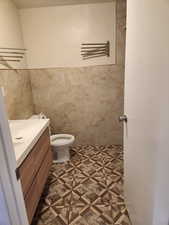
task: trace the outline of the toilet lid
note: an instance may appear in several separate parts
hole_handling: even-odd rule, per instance
[[[52,145],[59,146],[61,146],[71,144],[74,140],[74,136],[66,134],[59,134],[57,135],[52,135],[51,137],[51,141]]]

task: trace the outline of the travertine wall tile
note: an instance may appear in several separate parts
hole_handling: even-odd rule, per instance
[[[127,1],[125,0],[117,0],[116,7],[116,41],[116,46],[117,50],[116,55],[116,63],[122,65],[126,64],[125,63],[125,49],[126,31],[126,13]]]
[[[46,69],[30,70],[35,110],[36,113],[44,112],[51,120],[52,131],[55,133],[68,133],[76,135],[76,143],[81,144],[122,144],[123,134],[122,126],[118,121],[118,117],[123,114],[124,69],[125,53],[125,37],[126,15],[126,0],[117,0],[117,46],[116,65],[95,66],[76,68],[66,68]]]
[[[51,119],[52,131],[58,133],[67,133],[74,134],[77,139],[76,143],[93,144],[107,144],[113,143],[118,144],[122,143],[122,128],[118,121],[118,117],[122,114],[123,104],[123,67],[110,65],[108,66],[99,66],[75,68],[66,68],[50,69],[34,70],[30,71],[35,108],[35,112],[38,113],[43,112]]]
[[[5,90],[5,99],[6,107],[9,119],[23,119],[27,118],[32,115],[34,111],[33,108],[33,101],[31,87],[29,75],[29,71],[25,70],[0,70],[0,84],[1,88],[3,86]]]
[[[52,132],[57,133],[68,133],[76,135],[76,144],[97,144],[101,145],[110,144],[122,144],[122,132],[123,134],[122,126],[118,121],[119,115],[123,114],[124,71],[125,53],[125,36],[126,16],[126,0],[117,0],[117,42],[116,65],[97,66],[70,68],[41,69],[35,70],[0,70],[0,86],[5,86],[6,98],[6,103],[8,114],[10,119],[22,119],[27,118],[34,113],[44,112],[51,120]]]

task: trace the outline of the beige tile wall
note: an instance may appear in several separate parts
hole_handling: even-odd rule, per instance
[[[5,86],[6,97],[5,97],[8,114],[10,119],[20,119],[27,118],[34,113],[44,112],[51,120],[52,131],[55,133],[68,133],[76,135],[76,144],[122,144],[122,127],[118,120],[119,115],[123,114],[123,101],[124,79],[124,62],[125,38],[126,0],[117,0],[117,42],[116,65],[96,66],[73,68],[37,69],[39,70],[0,70],[0,86]]]
[[[122,129],[118,121],[118,116],[122,114],[123,102],[123,68],[119,66],[113,66],[99,66],[75,68],[69,68],[34,70],[31,71],[31,78],[35,109],[36,113],[44,112],[51,120],[52,127],[52,131],[58,133],[67,133],[74,134],[77,138],[77,143],[82,144],[109,144],[113,143],[118,144],[122,142]]]
[[[27,118],[32,115],[33,111],[34,113],[33,107],[33,103],[31,87],[30,81],[29,72],[25,70],[0,70],[0,84],[1,88],[3,86],[5,90],[5,101],[6,107],[8,114],[9,119],[23,119]]]
[[[76,135],[76,143],[81,144],[122,144],[122,127],[118,120],[119,115],[123,114],[123,100],[124,78],[124,62],[125,38],[126,0],[117,0],[117,46],[116,65],[96,66],[73,68],[64,68],[46,69],[30,70],[31,80],[35,110],[36,113],[44,112],[51,120],[52,130],[55,133],[68,133]]]

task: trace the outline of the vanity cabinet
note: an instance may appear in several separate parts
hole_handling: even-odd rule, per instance
[[[47,128],[41,136],[38,141],[29,153],[28,155],[22,163],[19,168],[19,173],[25,202],[28,218],[30,225],[32,221],[32,220],[42,193],[45,183],[47,179],[48,175],[52,162],[52,154],[50,146],[50,142],[49,129]]]

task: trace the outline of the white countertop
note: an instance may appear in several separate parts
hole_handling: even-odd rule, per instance
[[[36,144],[40,137],[49,125],[50,121],[49,119],[30,119],[26,120],[10,120],[9,122],[12,138],[13,143],[14,147],[15,155],[18,167],[20,166],[26,157],[34,146]]]

